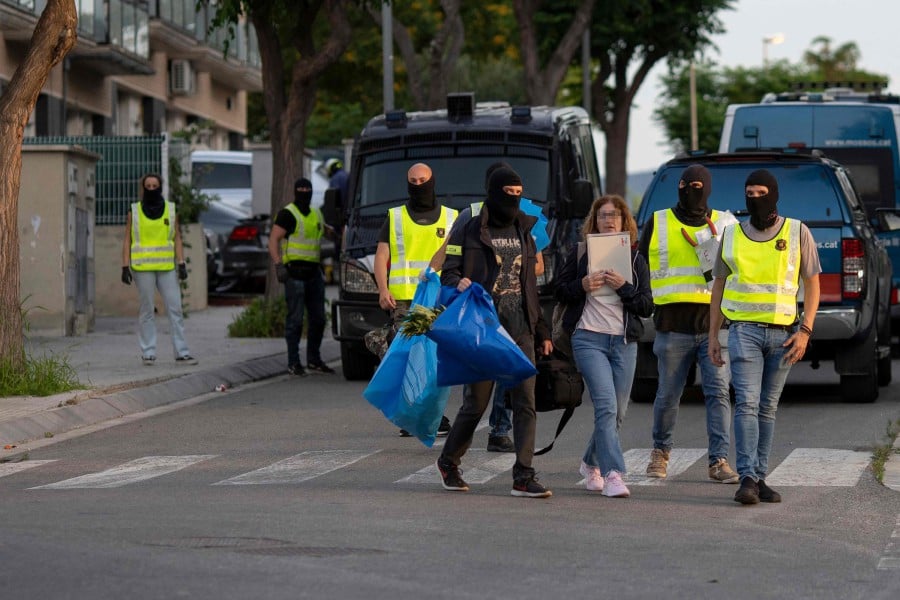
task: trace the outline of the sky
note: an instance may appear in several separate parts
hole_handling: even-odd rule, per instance
[[[900,60],[897,49],[900,18],[900,2],[894,0],[744,0],[737,0],[732,11],[722,11],[719,15],[726,31],[712,39],[718,48],[709,50],[705,55],[721,65],[752,67],[763,66],[763,38],[783,34],[783,44],[768,44],[767,51],[770,62],[784,59],[797,64],[815,37],[822,35],[831,38],[833,48],[847,42],[855,42],[861,54],[859,68],[872,72],[886,74],[889,78],[888,92],[900,93]],[[628,155],[628,173],[652,170],[671,157],[662,128],[653,122],[652,114],[662,87],[659,82],[667,67],[664,61],[655,66],[637,94],[631,116]]]

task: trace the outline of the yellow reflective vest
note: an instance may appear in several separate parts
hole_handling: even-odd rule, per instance
[[[678,220],[671,208],[654,212],[653,230],[648,249],[648,259],[654,303],[658,305],[684,302],[706,304],[710,303],[711,293],[701,267],[701,263],[694,248],[685,238],[685,234],[695,241],[697,232],[708,228],[707,224],[700,226],[688,226]],[[717,223],[722,213],[713,209],[711,217],[712,223]]]
[[[444,206],[437,221],[430,225],[419,225],[410,217],[406,205],[389,209],[389,219],[390,271],[388,279],[388,288],[396,300],[412,300],[419,281],[418,276],[429,264],[434,254],[443,244],[457,216],[457,211]]]
[[[777,235],[771,241],[757,242],[748,238],[739,224],[726,228],[722,242],[722,257],[732,273],[726,278],[721,307],[724,316],[733,321],[745,321],[783,325],[793,324],[797,315],[797,297],[799,290],[800,244],[801,222],[793,219],[786,219]]]
[[[136,271],[168,271],[175,269],[175,207],[173,202],[165,202],[164,211],[160,218],[150,219],[145,216],[141,207],[140,203],[132,203],[131,208],[131,215],[132,219],[130,257],[131,268]]]
[[[294,261],[320,262],[320,250],[324,219],[319,209],[311,207],[309,215],[303,216],[296,204],[290,203],[285,207],[295,219],[295,228],[282,243],[283,262],[288,263]]]

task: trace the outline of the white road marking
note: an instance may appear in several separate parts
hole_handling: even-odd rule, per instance
[[[469,450],[463,458],[461,468],[463,472],[463,479],[470,484],[483,484],[502,473],[511,470],[516,460],[516,455],[512,453],[502,453],[492,458],[485,450]],[[441,479],[435,463],[431,463],[430,465],[406,477],[396,481],[395,483],[440,484]]]
[[[381,451],[363,452],[348,450],[327,450],[325,451],[307,451],[256,470],[225,480],[218,482],[212,485],[252,485],[291,484],[300,483],[347,466]]]
[[[821,448],[799,448],[792,451],[766,478],[766,482],[774,487],[779,486],[842,486],[849,487],[857,484],[863,472],[870,462],[870,453],[845,450]]]
[[[879,560],[877,567],[878,570],[900,570],[900,515],[898,515],[896,521],[896,525],[891,535],[891,540],[887,543],[882,556]]]
[[[89,474],[47,485],[34,487],[29,489],[61,489],[116,488],[165,475],[185,468],[197,463],[214,458],[219,455],[185,455],[183,456],[150,456],[137,459],[101,472]]]
[[[55,460],[28,460],[11,463],[0,463],[0,477],[2,477],[17,473],[22,471],[49,463],[56,462]]]

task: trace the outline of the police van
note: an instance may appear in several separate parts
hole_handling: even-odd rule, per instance
[[[791,148],[804,151],[815,150],[838,162],[851,173],[856,192],[882,245],[886,248],[894,266],[891,300],[895,333],[900,322],[898,291],[900,287],[900,147],[897,140],[900,135],[900,97],[881,92],[882,83],[877,82],[849,87],[830,87],[826,84],[806,84],[806,91],[767,94],[759,104],[728,105],[718,152]]]
[[[473,94],[449,94],[446,109],[423,112],[391,111],[370,120],[354,143],[347,203],[333,211],[342,219],[339,298],[332,303],[332,332],[340,343],[344,377],[350,380],[370,379],[378,359],[364,347],[363,335],[387,323],[387,314],[378,306],[378,291],[373,272],[378,232],[390,209],[407,201],[407,169],[417,162],[429,164],[434,174],[438,201],[459,211],[485,198],[484,179],[486,168],[496,161],[506,161],[522,176],[525,196],[540,208],[549,221],[547,229],[551,244],[543,250],[545,273],[537,279],[545,307],[552,305],[550,284],[567,251],[579,238],[581,225],[593,199],[600,193],[601,183],[589,116],[580,107],[512,106],[502,102],[475,103]],[[331,202],[326,194],[326,211]]]

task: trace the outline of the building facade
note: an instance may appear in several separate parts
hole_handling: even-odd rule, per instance
[[[221,150],[243,150],[247,124],[247,93],[263,89],[255,31],[249,23],[241,23],[230,40],[223,30],[209,31],[215,4],[197,9],[195,0],[74,0],[78,13],[78,41],[67,57],[53,70],[42,91],[24,136],[136,136],[173,132],[200,125],[198,145]],[[0,93],[5,88],[22,59],[46,0],[0,0]]]

